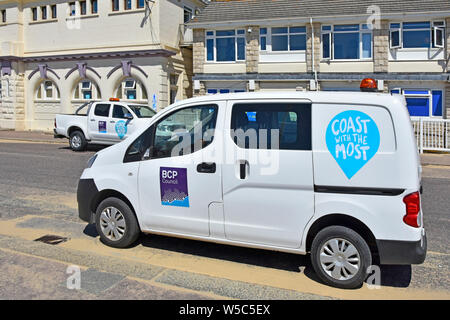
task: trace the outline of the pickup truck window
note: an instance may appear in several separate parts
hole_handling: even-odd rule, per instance
[[[148,107],[143,105],[128,105],[138,118],[150,118],[156,114],[156,112]]]
[[[114,105],[113,109],[113,113],[112,117],[114,118],[125,119],[125,114],[130,113],[126,108],[120,105]]]
[[[95,108],[94,114],[97,116],[108,117],[109,115],[110,104],[97,104]]]

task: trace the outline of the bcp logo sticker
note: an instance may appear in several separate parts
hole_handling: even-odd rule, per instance
[[[182,168],[160,167],[160,182],[161,200],[161,204],[166,206],[189,207],[189,197],[187,179],[187,168]]]
[[[120,139],[123,139],[127,132],[127,125],[125,121],[121,120],[117,122],[115,126],[115,130]]]
[[[329,124],[326,133],[326,140],[327,148],[349,180],[377,153],[380,143],[380,134],[377,126],[374,120],[369,116],[361,111],[349,110],[340,113],[333,118]]]

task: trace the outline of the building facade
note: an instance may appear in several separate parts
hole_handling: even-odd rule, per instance
[[[379,92],[404,94],[412,117],[450,118],[450,75],[449,71],[450,47],[450,0],[400,0],[396,1],[376,0],[371,1],[317,0],[304,1],[290,0],[226,1],[212,1],[189,25],[193,32],[193,49],[194,95],[261,90],[332,90],[359,91],[360,80],[367,77],[376,78]]]
[[[80,0],[72,1],[50,0],[44,1],[0,0],[0,127],[19,130],[52,130],[55,113],[72,113],[79,106],[88,101],[106,100],[111,97],[146,104],[158,110],[177,100],[192,96],[192,48],[184,45],[185,35],[184,22],[190,20],[194,14],[204,7],[205,2],[197,0],[165,0],[158,1],[136,0]]]

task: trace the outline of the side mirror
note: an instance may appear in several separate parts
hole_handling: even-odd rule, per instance
[[[125,115],[124,113],[124,118],[127,119],[126,124],[127,125],[132,121],[133,117],[131,114],[132,113],[126,113]]]

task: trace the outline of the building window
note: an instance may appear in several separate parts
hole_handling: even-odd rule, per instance
[[[184,23],[185,23],[189,22],[192,18],[193,17],[193,13],[192,9],[189,8],[185,6],[184,9]]]
[[[7,19],[6,21],[6,10],[1,10],[1,21],[2,23],[6,23]]]
[[[38,19],[38,15],[37,8],[33,8],[31,9],[32,11],[32,21],[37,21]]]
[[[81,1],[79,2],[80,6],[80,14],[82,15],[86,15],[87,13],[87,2],[85,1]]]
[[[51,5],[51,11],[52,19],[56,19],[57,17],[57,6],[55,5]]]
[[[147,102],[148,100],[147,92],[144,86],[138,81],[132,78],[128,78],[121,82],[117,90],[116,97],[120,99],[125,100],[138,101]]]
[[[296,26],[292,27],[282,27],[264,28],[260,28],[260,47],[261,51],[285,52],[294,51],[302,51],[306,50],[306,27],[302,26]]]
[[[55,100],[59,99],[59,91],[57,87],[52,81],[48,80],[46,80],[41,83],[37,90],[36,97],[37,100]]]
[[[324,59],[345,60],[370,59],[372,58],[372,32],[366,24],[360,25],[356,24],[354,25],[344,25],[322,26],[322,56]]]
[[[206,31],[206,39],[207,61],[225,62],[240,61],[245,60],[245,30],[219,30],[215,31]]]
[[[112,11],[119,11],[120,7],[119,9],[119,0],[112,0]]]
[[[98,12],[98,1],[96,0],[91,0],[91,13],[93,14],[97,14]]]
[[[437,22],[414,22],[392,23],[390,25],[390,49],[411,48],[444,48],[445,42],[445,24],[442,20]]]
[[[212,94],[220,94],[233,93],[246,92],[246,90],[242,89],[227,89],[223,88],[221,89],[207,89],[207,94],[211,95]]]
[[[89,80],[83,80],[78,83],[76,87],[75,86],[74,97],[73,95],[74,100],[86,100],[88,101],[93,100],[97,100],[101,99],[101,96],[100,91],[97,85],[91,81]]]
[[[137,0],[137,8],[144,8],[145,4],[145,0]]]
[[[41,9],[41,18],[42,20],[46,20],[47,18],[47,8],[46,6],[42,6]]]
[[[72,3],[69,3],[70,16],[75,16],[76,14],[76,6],[75,2],[70,2]]]
[[[132,0],[124,0],[124,6],[125,10],[131,10],[132,8]]]
[[[405,96],[407,107],[411,117],[443,117],[443,90],[417,89],[393,89],[390,93],[397,94],[401,94]]]

